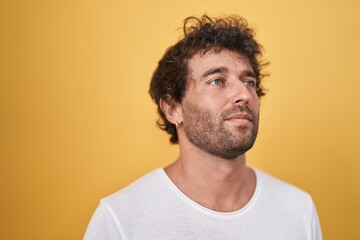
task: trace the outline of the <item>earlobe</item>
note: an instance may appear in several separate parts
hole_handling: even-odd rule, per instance
[[[175,116],[175,125],[177,129],[181,124],[182,122],[182,115],[180,116],[181,115],[177,112],[180,111],[180,108],[177,108],[175,111],[174,118]]]
[[[181,105],[177,102],[171,99],[171,97],[169,97],[166,99],[161,98],[159,104],[162,111],[166,117],[168,121],[176,125],[177,126],[182,123]]]

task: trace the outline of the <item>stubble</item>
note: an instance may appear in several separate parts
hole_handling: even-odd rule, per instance
[[[212,111],[200,107],[195,104],[188,103],[183,113],[184,117],[184,131],[190,142],[202,150],[212,155],[229,160],[233,159],[243,154],[247,151],[252,148],[256,139],[258,128],[258,117],[247,107],[249,106],[237,105],[230,109],[226,110],[218,117],[210,112]],[[240,112],[245,112],[250,116],[251,120],[250,124],[244,124],[237,126],[232,130],[225,126],[225,119],[233,114],[239,113]]]

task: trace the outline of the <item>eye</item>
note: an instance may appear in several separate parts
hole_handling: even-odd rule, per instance
[[[256,85],[256,81],[254,80],[246,80],[245,82],[244,80],[244,85],[252,87],[255,87]]]
[[[211,80],[210,83],[211,85],[215,85],[218,86],[222,84],[223,84],[223,80],[221,79],[213,79],[215,80]]]

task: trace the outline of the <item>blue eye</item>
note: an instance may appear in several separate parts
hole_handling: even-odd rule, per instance
[[[217,86],[222,84],[224,82],[220,79],[215,79],[211,81],[210,84],[214,85],[218,85]]]
[[[252,80],[247,80],[249,81],[244,81],[244,85],[252,87],[255,87],[256,86],[256,82]]]

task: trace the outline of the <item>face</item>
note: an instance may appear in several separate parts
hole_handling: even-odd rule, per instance
[[[226,159],[233,159],[243,154],[253,146],[257,135],[259,112],[259,101],[256,92],[256,86],[257,80],[252,67],[248,59],[244,56],[238,53],[227,50],[223,50],[219,52],[209,51],[204,54],[196,54],[189,60],[188,64],[189,72],[187,89],[181,105],[183,120],[182,128],[185,136],[191,144],[212,155]]]

